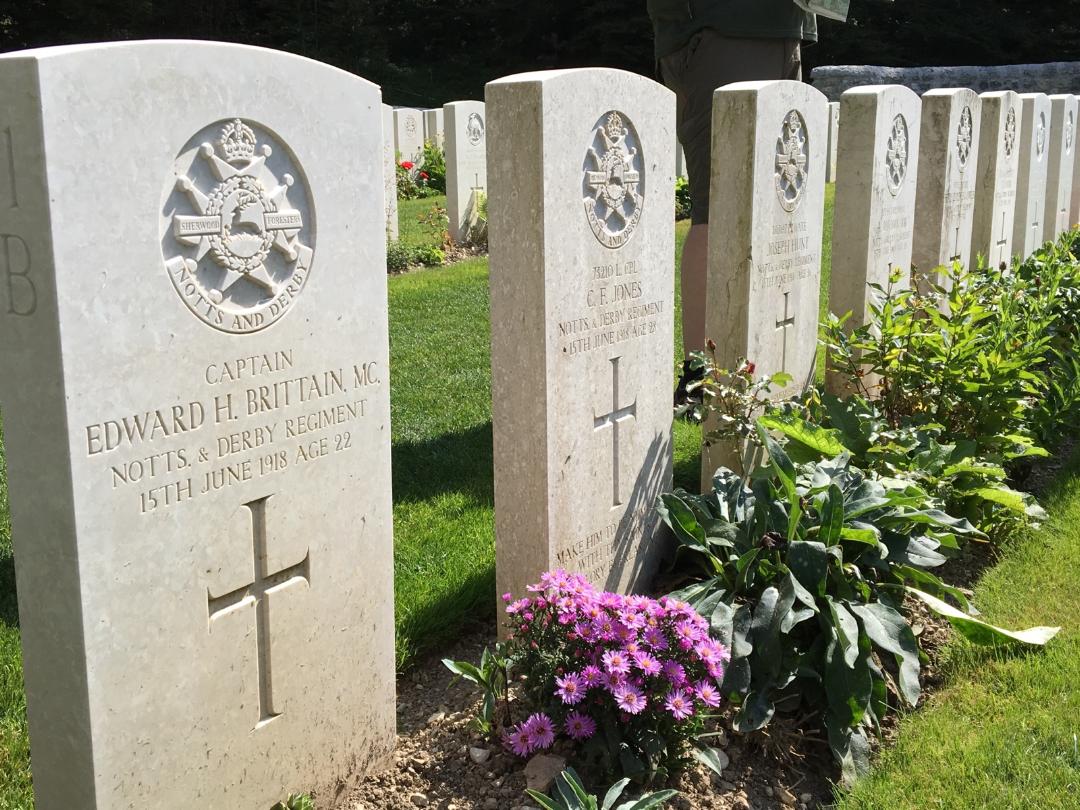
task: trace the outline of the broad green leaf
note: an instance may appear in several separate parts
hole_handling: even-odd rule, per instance
[[[845,512],[843,491],[834,483],[829,486],[825,503],[822,510],[820,533],[819,538],[827,547],[839,541],[844,523]]]
[[[644,796],[636,802],[632,803],[626,803],[620,806],[617,810],[648,810],[651,808],[658,807],[669,799],[678,795],[678,791],[671,789],[667,789]]]
[[[869,742],[861,729],[854,729],[830,722],[827,716],[826,723],[830,748],[841,767],[841,782],[849,787],[869,772],[870,762],[870,749]]]
[[[566,810],[562,808],[545,795],[532,789],[527,788],[525,792],[532,799],[538,803],[543,810]]]
[[[790,544],[788,550],[787,563],[792,573],[799,583],[812,593],[820,596],[824,594],[826,577],[828,569],[828,554],[824,544],[816,541],[797,541]]]
[[[680,541],[688,544],[696,548],[704,548],[706,535],[691,507],[677,495],[673,493],[664,493],[658,500],[657,511],[661,518],[672,530]]]
[[[859,625],[843,603],[835,601],[831,597],[826,597],[826,602],[843,654],[844,663],[849,667],[854,667],[859,654]]]
[[[1016,513],[1025,514],[1027,507],[1027,501],[1022,493],[1002,485],[997,487],[983,487],[972,490],[971,494],[986,501],[1000,505]]]
[[[442,659],[443,665],[453,673],[464,678],[473,683],[481,686],[485,685],[485,680],[480,670],[474,665],[465,661],[454,661],[450,659]]]
[[[1018,642],[1035,646],[1043,646],[1060,631],[1060,627],[1051,627],[1039,626],[1020,631],[1010,631],[989,624],[966,614],[948,603],[920,590],[907,586],[906,590],[924,602],[931,610],[947,619],[954,628],[973,643],[981,645],[991,645],[1014,642]]]
[[[849,526],[844,526],[841,531],[841,539],[846,540],[863,543],[868,545],[877,546],[879,541],[879,535],[876,529],[868,528],[861,529]]]
[[[627,777],[613,784],[606,794],[602,804],[601,810],[610,810],[621,795],[626,786],[631,782]]]
[[[706,746],[694,747],[692,751],[693,756],[718,776],[723,777],[723,770],[717,749]]]
[[[790,440],[798,443],[814,451],[822,457],[831,458],[841,454],[846,450],[839,437],[839,431],[825,428],[808,422],[792,413],[774,411],[759,417],[759,423],[768,429],[775,430],[783,434]]]
[[[865,605],[850,604],[850,609],[861,621],[864,630],[872,642],[880,648],[892,653],[898,661],[900,694],[911,707],[917,706],[921,693],[919,651],[917,640],[904,617],[894,609],[880,602]]]

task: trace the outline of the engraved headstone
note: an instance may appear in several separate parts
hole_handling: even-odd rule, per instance
[[[441,149],[444,147],[444,111],[442,107],[423,110],[424,132],[424,140],[432,143]]]
[[[1070,222],[1076,133],[1078,106],[1077,97],[1071,94],[1058,94],[1049,96],[1051,107],[1051,118],[1048,157],[1043,241],[1056,241],[1058,235],[1068,230],[1075,223]]]
[[[487,143],[484,101],[456,101],[444,106],[446,130],[446,173],[447,211],[450,237],[459,243],[468,236],[468,220],[473,206],[487,191],[486,147]]]
[[[546,569],[558,567],[583,573],[597,586],[622,593],[650,588],[666,543],[653,506],[658,495],[670,487],[672,472],[671,366],[673,341],[675,97],[669,90],[644,77],[609,68],[522,73],[487,84],[488,174],[492,201],[489,224],[491,280],[492,376],[496,525],[496,577],[499,593],[519,594]]]
[[[844,126],[839,138],[839,169],[836,183],[829,307],[835,314],[853,313],[845,325],[851,330],[869,322],[870,283],[887,289],[894,269],[902,272],[897,287],[909,286],[919,148],[921,100],[913,91],[899,85],[856,87],[842,95]],[[847,391],[841,378],[827,373],[828,388],[839,395]]]
[[[836,182],[837,176],[837,168],[839,133],[839,121],[841,109],[840,102],[830,102],[829,107],[829,114],[826,177],[826,182]]]
[[[387,309],[379,87],[342,71],[291,54],[210,42],[145,42],[50,48],[0,56],[0,126],[14,171],[1,191],[0,375],[37,810],[105,810],[196,807],[266,808],[288,793],[315,788],[329,794],[389,757],[395,738],[395,708]]]
[[[410,162],[418,165],[423,156],[424,134],[422,111],[414,108],[394,108],[394,121],[395,143],[399,162]]]
[[[1004,263],[1007,268],[1012,256],[1012,242],[1021,146],[1021,109],[1019,95],[1012,91],[981,93],[981,125],[976,182],[976,196],[973,220],[971,257],[983,256],[987,265],[998,266]]]
[[[394,125],[393,108],[385,104],[381,104],[384,162],[383,166],[384,174],[384,203],[386,218],[386,235],[388,240],[397,241],[399,233],[397,195],[397,170],[396,151],[394,135]]]
[[[1049,159],[1051,106],[1048,95],[1041,93],[1019,95],[1022,111],[1020,130],[1020,156],[1012,244],[1012,252],[1023,260],[1042,245],[1045,211],[1045,193]]]
[[[981,101],[974,91],[967,89],[939,89],[923,94],[918,179],[912,260],[923,278],[938,283],[945,281],[937,269],[958,262],[965,267],[969,266],[981,120]]]
[[[714,92],[706,336],[716,341],[718,363],[731,370],[742,357],[756,365],[756,376],[787,372],[793,381],[777,393],[781,397],[799,392],[814,381],[817,344],[828,115],[826,97],[808,85],[796,81],[734,82]],[[708,488],[717,466],[737,467],[738,449],[714,444],[703,449],[702,482]]]

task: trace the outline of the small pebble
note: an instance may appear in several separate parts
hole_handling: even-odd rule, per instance
[[[498,810],[498,801],[493,797],[488,797],[484,802],[482,806],[484,810]]]
[[[420,793],[414,793],[409,797],[412,804],[417,807],[424,807],[428,805],[429,801],[428,797],[424,794]]]
[[[427,721],[427,725],[430,726],[436,723],[438,723],[445,719],[446,716],[445,711],[440,710],[428,717]]]
[[[799,798],[802,803],[809,805],[813,800],[813,796],[810,792],[806,792],[801,794]]]
[[[778,787],[775,794],[782,804],[794,807],[797,801],[795,796],[788,790],[782,787]]]
[[[769,797],[774,797],[774,791],[772,787],[767,785],[764,789],[764,793]]]
[[[469,756],[472,761],[477,764],[484,764],[490,759],[491,755],[490,749],[479,747],[469,747],[468,752]]]

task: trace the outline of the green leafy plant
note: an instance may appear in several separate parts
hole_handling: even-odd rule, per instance
[[[315,810],[314,804],[311,798],[306,794],[290,794],[285,801],[275,804],[271,810]]]
[[[685,177],[677,177],[675,183],[675,216],[676,220],[688,219],[691,215],[692,203],[690,195],[688,179]]]
[[[431,141],[426,141],[424,145],[421,164],[426,175],[426,185],[440,194],[446,194],[446,167],[444,150]]]
[[[821,716],[832,749],[848,782],[867,767],[868,737],[892,702],[915,706],[920,698],[919,646],[902,608],[909,586],[939,598],[951,597],[970,612],[967,597],[931,572],[959,548],[962,539],[981,535],[968,521],[947,515],[927,492],[910,481],[874,477],[853,466],[847,453],[797,464],[760,421],[756,429],[769,461],[746,481],[732,470],[718,469],[711,494],[695,495],[680,490],[661,496],[658,511],[679,542],[675,563],[696,570],[693,583],[671,595],[686,600],[709,619],[713,634],[730,647],[732,657],[722,688],[739,706],[732,725],[745,733],[765,727],[777,714]],[[830,433],[807,433],[805,446],[836,441]]]
[[[498,728],[503,726],[509,716],[508,689],[508,672],[512,662],[507,653],[506,643],[497,642],[493,651],[485,647],[478,666],[466,661],[455,661],[443,658],[442,663],[452,672],[479,687],[484,694],[479,713],[472,720],[473,727],[482,734],[490,735]]]
[[[550,797],[532,789],[527,789],[526,793],[545,810],[645,810],[661,806],[669,799],[679,795],[677,791],[670,789],[644,795],[640,799],[624,802],[616,807],[615,803],[631,780],[624,778],[612,786],[607,792],[601,805],[596,796],[588,794],[576,772],[571,768],[560,773],[556,779],[554,789]]]

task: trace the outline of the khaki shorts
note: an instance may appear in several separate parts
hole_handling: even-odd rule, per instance
[[[677,136],[684,150],[691,200],[691,219],[693,224],[708,223],[710,173],[712,101],[714,90],[723,85],[739,81],[787,79],[801,80],[801,51],[799,40],[727,38],[710,28],[695,34],[683,48],[660,60],[661,74],[666,85],[677,94]]]

